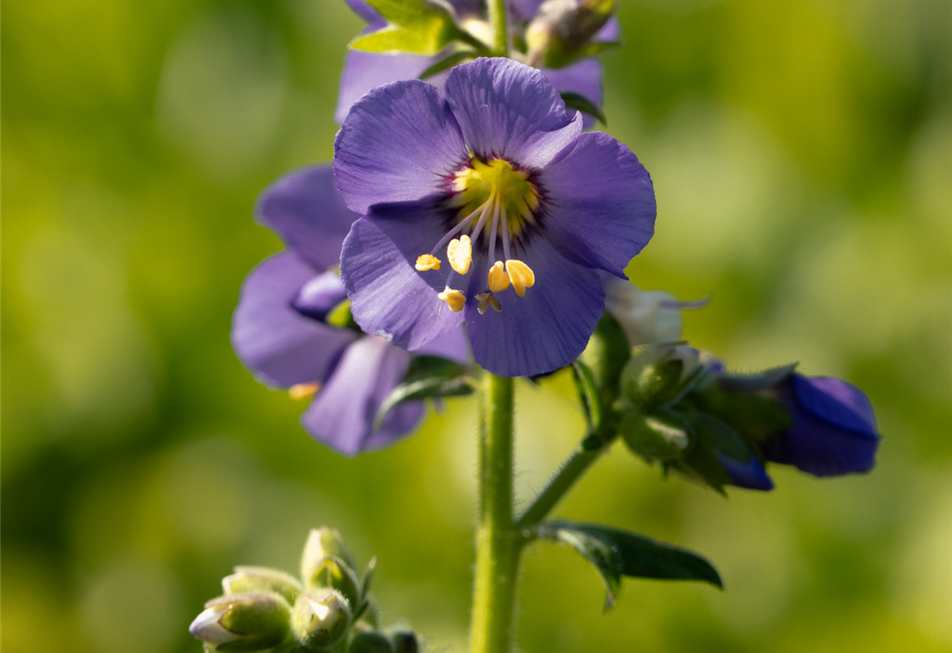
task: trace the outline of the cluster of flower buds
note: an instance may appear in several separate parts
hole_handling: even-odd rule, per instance
[[[223,595],[207,602],[204,609],[193,621],[189,628],[190,633],[203,642],[206,653],[248,653],[262,651],[273,653],[322,652],[327,653],[416,653],[421,649],[416,635],[407,628],[398,627],[377,631],[377,610],[368,594],[373,565],[373,560],[360,581],[354,559],[337,530],[321,527],[310,532],[302,557],[300,579],[280,571],[262,567],[236,567],[235,572],[222,580]]]
[[[870,402],[858,388],[837,378],[808,378],[794,372],[795,364],[748,375],[728,372],[720,361],[706,353],[686,346],[653,345],[636,348],[621,375],[622,396],[629,408],[621,421],[621,435],[630,450],[640,457],[699,480],[722,492],[726,484],[763,491],[774,488],[765,466],[767,462],[787,464],[819,477],[868,472],[874,465],[879,438]]]

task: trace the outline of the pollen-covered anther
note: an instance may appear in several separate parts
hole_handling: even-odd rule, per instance
[[[534,286],[535,280],[535,274],[528,265],[521,261],[516,259],[510,259],[506,261],[506,271],[517,295],[521,297],[525,295],[526,288]]]
[[[461,291],[449,288],[447,288],[438,294],[439,299],[447,303],[453,312],[458,312],[462,311],[465,305],[466,299],[465,295]]]
[[[429,254],[425,254],[418,257],[416,261],[415,268],[418,271],[439,270],[441,262],[437,257]]]
[[[504,264],[500,261],[496,261],[489,270],[488,277],[488,283],[489,287],[492,292],[501,292],[508,288],[511,282],[509,274],[504,270]]]
[[[292,400],[303,400],[313,398],[319,390],[321,384],[316,382],[311,383],[304,383],[295,385],[288,389],[288,393]]]
[[[447,256],[451,266],[458,274],[465,275],[469,270],[472,260],[472,246],[470,237],[464,234],[458,239],[454,239],[449,242],[447,249]]]
[[[492,307],[495,312],[502,312],[502,307],[497,298],[490,292],[476,294],[475,297],[479,302],[477,310],[480,315],[485,314],[489,307]]]

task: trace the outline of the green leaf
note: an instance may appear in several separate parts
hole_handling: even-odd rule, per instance
[[[706,447],[719,452],[732,459],[743,463],[749,461],[752,455],[749,447],[738,432],[720,419],[705,413],[694,413],[688,416],[698,440],[698,446]]]
[[[405,53],[425,55],[435,55],[452,42],[465,36],[455,24],[455,16],[451,8],[447,5],[429,0],[367,0],[389,23],[386,27],[371,33],[356,38],[349,46],[353,49],[377,53]]]
[[[632,577],[665,580],[692,580],[706,582],[723,589],[723,584],[717,571],[705,558],[693,552],[640,535],[602,525],[561,520],[542,523],[537,530],[540,537],[570,545],[596,566],[607,587],[605,608],[609,609],[615,602],[622,575]]]
[[[572,365],[573,378],[586,416],[589,430],[597,430],[601,424],[601,404],[598,386],[591,368],[580,360],[576,360]]]
[[[418,77],[419,80],[425,80],[434,75],[447,69],[469,60],[474,59],[478,54],[472,50],[463,50],[451,54],[428,67]]]
[[[560,94],[567,107],[593,116],[607,127],[607,120],[603,112],[589,99],[577,93],[565,91]]]
[[[457,363],[437,357],[421,356],[415,359],[403,382],[392,390],[380,407],[374,421],[374,428],[378,428],[390,410],[402,402],[418,400],[427,398],[471,395],[476,389],[476,381],[469,375],[466,367]]]

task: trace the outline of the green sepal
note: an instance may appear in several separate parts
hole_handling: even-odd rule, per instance
[[[629,449],[634,453],[650,460],[668,461],[680,458],[688,451],[692,444],[694,434],[690,424],[680,415],[672,411],[662,411],[647,415],[633,410],[623,417],[620,427],[622,437]]]
[[[226,631],[242,637],[234,641],[218,644],[214,650],[224,653],[248,653],[268,649],[287,641],[290,635],[289,626],[291,611],[290,605],[282,596],[273,592],[256,591],[219,597],[205,603],[205,608],[221,611],[217,621]]]
[[[745,393],[755,393],[771,389],[783,382],[792,375],[798,364],[798,362],[753,373],[719,372],[716,377],[717,386],[726,392]]]
[[[356,607],[361,605],[363,595],[359,586],[359,581],[355,571],[340,558],[332,556],[328,556],[323,559],[314,571],[311,577],[304,579],[307,590],[322,588],[330,588],[338,591],[348,602],[352,606]]]
[[[670,466],[687,476],[699,480],[722,495],[726,496],[725,486],[730,484],[731,479],[712,449],[706,447],[694,446],[683,459],[673,462]]]
[[[283,572],[265,567],[247,566],[235,566],[234,573],[221,580],[225,596],[257,591],[265,591],[277,593],[292,605],[303,590],[301,583],[293,577]]]
[[[623,368],[631,356],[630,346],[623,330],[615,317],[605,311],[598,322],[595,329],[579,359],[591,369],[599,389],[601,401],[604,407],[612,406],[619,394],[620,380]]]
[[[376,53],[403,53],[433,56],[454,41],[465,37],[462,31],[456,26],[454,13],[448,5],[430,0],[366,0],[390,23],[385,27],[372,33],[357,37],[348,46],[352,49]]]
[[[792,426],[793,421],[788,411],[778,402],[768,397],[753,394],[721,391],[716,385],[710,385],[698,393],[697,400],[702,411],[710,413],[719,418],[747,437],[761,439],[769,433],[784,430]]]
[[[472,50],[462,50],[453,53],[439,60],[424,70],[417,78],[421,80],[425,80],[445,70],[477,57],[478,53]]]
[[[622,576],[663,580],[692,580],[706,582],[723,589],[723,584],[718,573],[708,560],[694,552],[649,538],[645,536],[598,524],[573,522],[568,520],[557,520],[542,523],[537,529],[539,537],[570,545],[596,566],[606,585],[605,610],[610,609],[615,603]]]
[[[684,385],[683,380],[685,369],[683,361],[675,356],[676,349],[668,346],[645,345],[634,349],[634,353],[622,371],[621,380],[622,391],[627,399],[640,411],[649,412],[674,400],[679,396]]]
[[[460,364],[443,358],[428,356],[420,356],[415,358],[403,382],[391,391],[381,405],[374,420],[374,429],[379,428],[389,411],[402,402],[438,397],[463,396],[473,394],[477,388],[477,383],[468,373],[468,369]]]
[[[598,389],[593,372],[582,360],[576,360],[571,367],[576,388],[586,419],[588,429],[593,432],[600,427],[602,407]]]
[[[602,110],[589,99],[577,93],[566,91],[560,94],[567,107],[595,117],[603,125],[607,126],[607,119]]]
[[[325,558],[335,557],[341,560],[353,570],[356,566],[355,559],[338,530],[325,526],[310,530],[302,555],[300,566],[301,577],[306,582],[315,575]]]
[[[696,412],[687,416],[697,438],[698,446],[708,448],[720,453],[733,460],[743,463],[749,462],[752,454],[750,448],[741,435],[729,425],[716,417],[705,413]]]

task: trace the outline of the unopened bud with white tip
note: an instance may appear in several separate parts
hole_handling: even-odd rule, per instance
[[[283,597],[271,592],[247,592],[241,594],[219,597],[206,603],[206,609],[195,618],[189,627],[190,634],[223,653],[247,653],[269,649],[286,641],[289,637],[290,607]]]
[[[351,609],[346,599],[337,590],[327,589],[319,589],[304,593],[298,599],[294,607],[291,620],[291,626],[294,637],[304,647],[314,649],[332,647],[344,638],[351,624]]]

